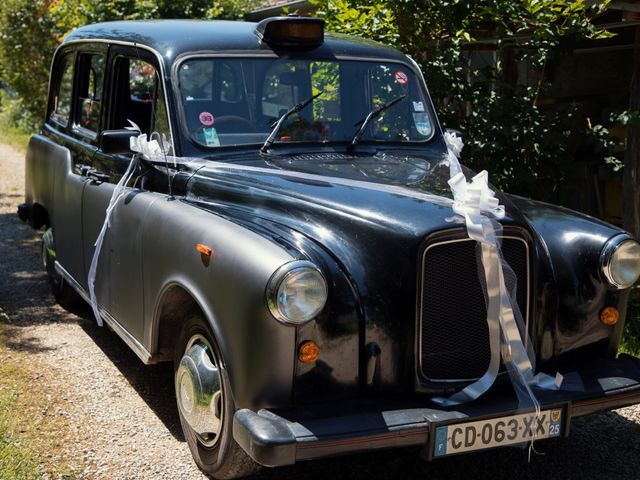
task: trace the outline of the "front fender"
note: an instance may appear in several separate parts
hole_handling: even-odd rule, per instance
[[[144,219],[143,238],[143,262],[145,301],[144,341],[147,348],[152,346],[154,334],[154,313],[164,291],[169,285],[178,284],[193,296],[210,322],[222,352],[236,403],[239,408],[257,408],[274,405],[286,405],[291,401],[296,339],[295,328],[281,324],[272,317],[266,306],[264,294],[268,280],[276,269],[294,259],[289,253],[272,242],[234,223],[182,201],[168,198],[153,203]],[[210,261],[206,263],[195,247],[200,243],[214,249]]]
[[[600,255],[607,240],[625,231],[595,218],[561,207],[510,195],[510,200],[514,203],[533,228],[549,261],[550,272],[539,274],[539,293],[538,304],[544,309],[537,312],[537,328],[539,332],[546,330],[553,332],[555,356],[601,341],[610,355],[615,353],[619,342],[623,321],[612,327],[603,325],[599,320],[600,311],[607,306],[613,306],[619,309],[623,319],[629,290],[612,290],[602,275],[600,267]]]

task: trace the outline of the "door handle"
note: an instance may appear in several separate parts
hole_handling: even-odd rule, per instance
[[[78,174],[82,176],[87,176],[88,172],[94,169],[90,165],[82,164],[77,164],[75,167]]]
[[[109,180],[110,176],[107,174],[105,174],[94,169],[90,169],[92,170],[87,171],[86,176],[92,180],[96,182],[100,182],[101,183],[106,182]]]

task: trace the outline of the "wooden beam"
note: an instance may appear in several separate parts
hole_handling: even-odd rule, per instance
[[[623,183],[623,227],[636,237],[640,239],[640,126],[630,124],[627,128]],[[632,74],[630,88],[629,110],[633,112],[640,112],[640,27],[636,26],[633,56]]]

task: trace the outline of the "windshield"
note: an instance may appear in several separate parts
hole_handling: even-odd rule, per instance
[[[309,60],[246,58],[223,58],[199,57],[185,60],[179,67],[178,78],[185,125],[190,137],[201,146],[214,148],[227,145],[261,144],[268,138],[279,118],[297,104],[319,94],[310,104],[284,121],[275,138],[275,144],[286,142],[351,142],[366,116],[373,110],[402,96],[407,97],[391,106],[367,124],[359,142],[424,142],[432,136],[433,125],[424,91],[418,78],[408,66],[402,64],[367,61]]]

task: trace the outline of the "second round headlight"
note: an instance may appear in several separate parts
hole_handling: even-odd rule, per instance
[[[613,286],[619,289],[623,289],[631,287],[637,280],[640,276],[640,244],[635,240],[629,237],[623,238],[616,237],[607,243],[602,255],[603,261],[602,267],[604,275]]]
[[[324,307],[327,299],[328,290],[325,278],[317,267],[310,262],[302,261],[296,261],[284,266],[274,274],[270,282],[267,294],[267,300],[271,313],[280,321],[291,324],[300,324],[310,320],[317,316]]]

